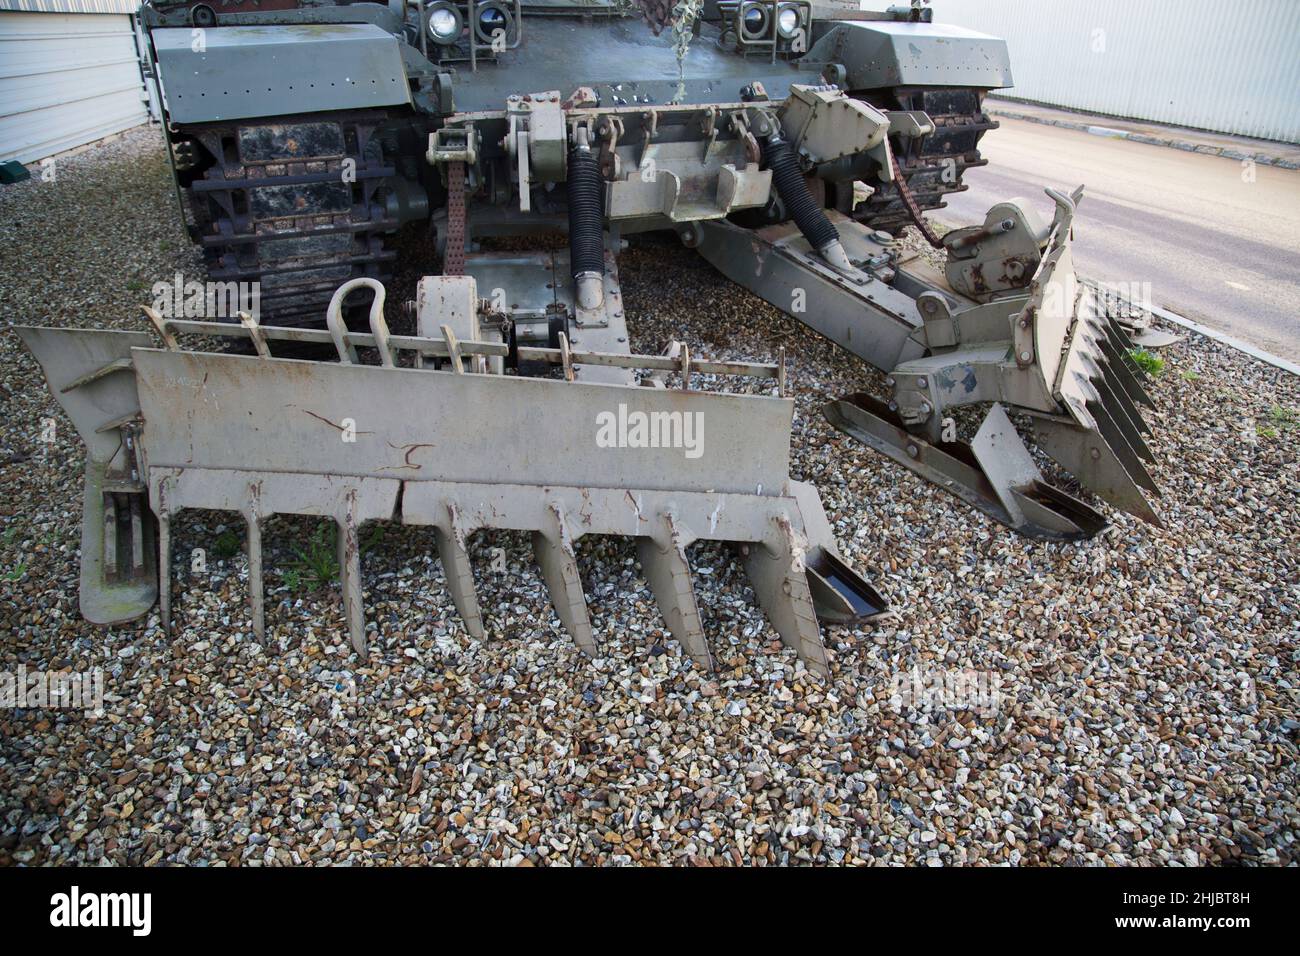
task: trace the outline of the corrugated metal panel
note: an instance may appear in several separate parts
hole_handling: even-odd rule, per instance
[[[131,19],[123,14],[57,14],[0,12],[0,158],[31,162],[140,124],[148,120]]]
[[[135,14],[140,6],[140,0],[0,0],[0,11],[8,11],[42,13],[116,13]]]
[[[1099,113],[1288,142],[1300,142],[1300,4],[1294,0],[1087,0],[933,0],[934,20],[981,30],[1007,39],[1015,85],[1007,94],[1043,103]]]

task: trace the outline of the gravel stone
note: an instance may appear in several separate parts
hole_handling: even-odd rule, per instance
[[[221,546],[231,516],[192,512],[176,523],[175,638],[164,638],[155,612],[133,625],[92,628],[76,612],[82,447],[15,335],[0,335],[0,671],[104,668],[104,714],[45,708],[0,710],[0,863],[283,865],[315,863],[1024,865],[1047,864],[1289,864],[1297,861],[1297,650],[1300,385],[1295,378],[1196,335],[1165,351],[1150,420],[1163,530],[1112,512],[1113,526],[1091,542],[1055,545],[1021,538],[831,429],[819,405],[852,390],[884,391],[880,375],[727,281],[674,240],[636,237],[620,261],[635,351],[658,352],[673,338],[708,356],[769,360],[784,346],[797,408],[791,473],[818,486],[845,554],[895,602],[896,616],[860,629],[829,628],[833,678],[811,678],[762,617],[741,569],[717,543],[691,549],[700,606],[719,669],[703,674],[668,635],[626,539],[582,539],[579,558],[603,657],[585,660],[554,618],[524,535],[478,533],[472,541],[489,639],[471,640],[452,608],[429,533],[385,526],[363,556],[371,651],[361,658],[347,646],[337,587],[312,588],[287,572],[316,529],[310,520],[276,518],[266,530],[269,648],[253,642],[245,603],[246,561],[239,548]],[[57,163],[57,179],[0,188],[0,308],[9,322],[142,328],[137,311],[154,282],[202,275],[178,219],[159,132],[142,128]],[[997,706],[904,706],[895,695],[897,676],[963,671],[1000,678]],[[389,299],[400,303],[421,270],[437,271],[425,236],[401,237],[410,264]],[[192,548],[206,549],[206,571],[191,570]],[[505,572],[491,570],[491,548],[505,549]]]

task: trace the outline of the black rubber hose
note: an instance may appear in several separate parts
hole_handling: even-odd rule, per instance
[[[811,195],[790,143],[770,136],[764,141],[762,149],[764,163],[772,172],[772,178],[778,194],[800,230],[816,250],[820,250],[840,238],[838,232],[826,215],[820,204]]]
[[[604,183],[598,159],[591,151],[575,147],[570,151],[568,161],[568,187],[569,240],[572,275],[576,277],[583,273],[604,273],[603,209],[604,205]]]

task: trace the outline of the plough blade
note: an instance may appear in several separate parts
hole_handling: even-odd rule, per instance
[[[461,358],[502,355],[506,347],[496,343],[392,336],[377,322],[369,336],[336,327],[329,332],[179,321],[158,326],[169,348],[154,349],[139,334],[95,332],[96,358],[117,356],[119,379],[130,386],[128,414],[138,435],[131,464],[144,513],[157,516],[162,623],[170,630],[173,615],[170,575],[175,516],[186,508],[237,512],[247,527],[251,631],[265,641],[263,526],[277,513],[327,518],[335,523],[344,615],[353,648],[362,653],[367,645],[359,539],[366,522],[389,521],[431,528],[451,597],[471,637],[487,636],[466,538],[477,529],[527,531],[559,622],[585,654],[599,654],[576,559],[576,544],[584,534],[631,536],[667,628],[696,663],[713,666],[691,579],[687,549],[695,540],[724,540],[739,546],[757,598],[781,638],[817,674],[830,671],[816,612],[837,623],[855,624],[887,612],[887,602],[839,556],[815,489],[790,480],[786,465],[794,403],[786,398],[465,372]],[[302,341],[331,334],[340,363],[274,358],[268,348],[251,355],[182,351],[176,334],[192,332]],[[664,369],[667,360],[654,357],[530,349],[528,359]],[[30,329],[24,337],[45,361],[65,351],[80,333]],[[689,370],[703,374],[755,375],[782,381],[777,367],[695,360]],[[452,358],[449,370],[404,367],[394,359],[401,351]],[[383,365],[357,363],[357,345],[376,347]],[[610,424],[651,430],[654,441],[633,441]],[[83,435],[94,415],[69,406]]]
[[[1155,459],[1142,435],[1151,433],[1135,402],[1152,403],[1137,377],[1144,374],[1128,356],[1132,345],[1125,332],[1101,310],[1095,288],[1077,285],[1072,333],[1064,343],[1064,355],[1053,393],[1069,417],[1069,423],[1038,416],[1035,426],[1041,448],[1100,497],[1115,506],[1156,525],[1162,524],[1142,490],[1159,497],[1160,490],[1142,462]],[[1052,284],[1061,280],[1050,271],[1037,286],[1028,308],[1059,292]]]
[[[855,394],[828,405],[824,414],[836,426],[1010,527],[1034,537],[1069,539],[1093,535],[1106,525],[1102,515],[1045,480],[1003,408],[1038,419],[1042,448],[1106,501],[1147,520],[1157,520],[1146,495],[1159,493],[1143,462],[1154,460],[1139,406],[1153,404],[1130,352],[1133,341],[1106,308],[1096,288],[1077,279],[1069,238],[1082,187],[1070,195],[1048,190],[1057,210],[1049,229],[1021,199],[993,206],[983,225],[953,231],[942,240],[949,260],[942,271],[839,213],[826,210],[826,228],[835,234],[846,259],[828,260],[791,222],[749,230],[730,222],[694,223],[682,236],[723,273],[885,373],[891,393],[883,402]],[[992,409],[969,442],[955,441],[954,407],[982,404]]]
[[[1046,482],[999,405],[995,405],[971,443],[932,441],[913,433],[884,402],[861,392],[828,404],[823,410],[831,424],[973,506],[990,517],[1030,537],[1047,540],[1076,540],[1093,536],[1106,526],[1105,517],[1083,502]]]

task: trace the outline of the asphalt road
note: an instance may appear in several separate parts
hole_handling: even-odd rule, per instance
[[[1013,196],[1027,197],[1048,220],[1054,204],[1042,192],[1047,185],[1069,191],[1081,183],[1087,185],[1075,224],[1075,264],[1081,275],[1109,283],[1147,284],[1153,304],[1228,333],[1282,357],[1300,361],[1300,171],[1257,165],[1250,182],[1240,161],[1004,118],[1001,128],[987,133],[980,145],[990,165],[966,172],[967,192],[949,198],[949,206],[934,216],[953,227],[981,222],[990,205]]]

